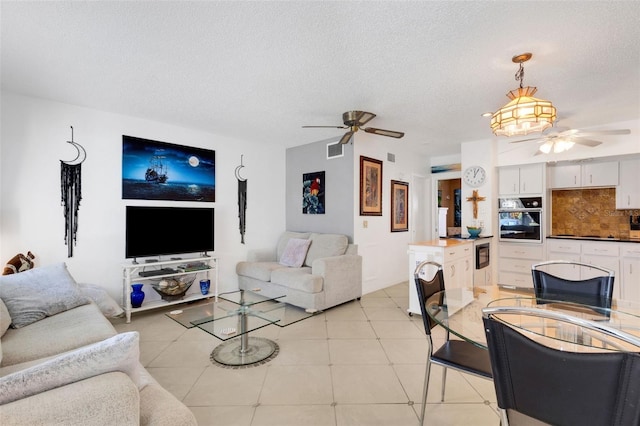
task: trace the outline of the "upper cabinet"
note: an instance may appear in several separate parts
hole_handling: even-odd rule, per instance
[[[618,161],[614,162],[602,162],[578,164],[573,164],[557,165],[553,167],[549,167],[549,187],[553,189],[558,188],[604,187],[618,185]]]
[[[502,167],[499,170],[499,195],[541,195],[544,191],[544,164],[534,164],[529,165]]]
[[[637,159],[623,160],[619,162],[619,183],[616,189],[616,209],[640,209],[640,189],[639,185],[640,181],[640,158]]]

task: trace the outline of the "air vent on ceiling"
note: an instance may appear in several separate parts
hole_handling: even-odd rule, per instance
[[[344,153],[343,149],[344,145],[340,143],[340,141],[339,141],[335,143],[333,143],[327,144],[327,159],[332,159],[345,156],[344,155]]]
[[[387,161],[390,162],[394,163],[395,161],[395,154],[389,153],[387,153]]]

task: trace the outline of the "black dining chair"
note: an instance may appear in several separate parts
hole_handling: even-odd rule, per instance
[[[640,354],[633,352],[608,351],[596,352],[571,352],[566,349],[560,350],[546,345],[538,339],[534,341],[506,323],[507,315],[533,316],[586,329],[592,334],[599,333],[605,338],[615,338],[635,346],[640,345],[640,339],[598,323],[571,316],[563,313],[535,308],[498,307],[483,309],[483,319],[492,368],[498,406],[501,411],[501,426],[550,424],[561,426],[587,425],[594,426],[623,425],[640,425]]]
[[[446,373],[449,368],[488,379],[492,379],[491,366],[488,351],[467,341],[461,340],[450,340],[449,332],[446,328],[445,343],[434,352],[431,330],[438,324],[428,315],[426,302],[437,293],[445,290],[444,276],[441,264],[431,261],[424,261],[417,265],[414,276],[425,331],[428,338],[428,353],[425,373],[420,422],[423,425],[429,384],[430,368],[432,363],[443,367],[441,401],[444,401],[446,378]],[[427,275],[427,268],[436,271],[430,279],[420,278]],[[439,306],[442,306],[444,294],[440,293]]]
[[[614,284],[614,272],[608,269],[599,266],[577,262],[562,260],[552,260],[532,265],[532,273],[535,295],[537,299],[544,299],[559,300],[604,308],[611,308]],[[567,267],[580,268],[596,276],[587,279],[575,280],[560,277],[556,271],[560,268],[569,268]]]

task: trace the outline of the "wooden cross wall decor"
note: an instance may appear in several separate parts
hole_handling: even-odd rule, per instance
[[[467,197],[467,201],[469,201],[473,203],[473,218],[476,219],[478,218],[478,202],[486,200],[486,197],[482,197],[478,195],[478,190],[473,190],[472,197]]]

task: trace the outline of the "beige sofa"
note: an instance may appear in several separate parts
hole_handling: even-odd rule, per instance
[[[239,288],[246,290],[254,290],[259,289],[260,293],[268,297],[286,295],[285,302],[312,312],[326,309],[362,297],[362,257],[357,254],[357,245],[349,244],[347,236],[338,234],[287,232],[282,234],[274,248],[253,250],[248,251],[247,261],[239,262],[236,266]],[[288,255],[293,242],[302,243],[307,240],[305,253],[304,247],[297,249],[298,263],[292,261]]]
[[[62,264],[33,269],[13,276],[0,277],[0,424],[5,425],[197,425],[195,418],[189,409],[155,381],[141,365],[139,359],[138,336],[136,332],[118,334],[97,305],[74,290],[72,280],[65,278],[66,267]],[[64,290],[52,295],[45,290],[46,307],[42,309],[32,302],[20,301],[20,286],[24,287],[25,294],[40,289],[57,286],[59,282]],[[8,322],[14,323],[8,330]]]

